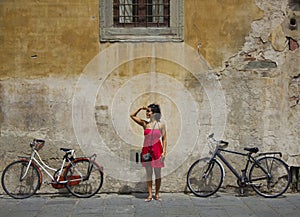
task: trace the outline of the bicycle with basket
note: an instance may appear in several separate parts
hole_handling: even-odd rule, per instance
[[[47,184],[51,184],[52,187],[56,189],[66,188],[74,197],[87,198],[93,196],[101,189],[103,182],[103,169],[95,160],[97,155],[95,154],[89,157],[75,157],[75,150],[66,148],[60,148],[60,150],[64,152],[62,163],[59,169],[54,168],[49,166],[43,161],[38,152],[42,149],[45,144],[45,141],[40,139],[35,139],[30,143],[31,151],[30,156],[22,157],[24,156],[18,156],[18,160],[11,163],[4,169],[1,180],[2,186],[5,192],[10,196],[16,199],[22,199],[27,198],[33,195],[41,188],[43,181],[42,171],[49,176],[52,181]]]

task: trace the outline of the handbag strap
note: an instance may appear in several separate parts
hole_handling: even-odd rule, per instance
[[[151,133],[151,138],[150,143],[151,141],[150,146],[150,150],[152,153],[152,149],[153,143],[152,145],[153,139],[153,131],[156,125],[157,122],[157,120],[153,126]]]

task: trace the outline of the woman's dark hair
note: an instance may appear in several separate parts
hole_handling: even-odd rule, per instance
[[[160,106],[157,104],[150,104],[149,106],[148,104],[148,109],[149,107],[154,115],[154,118],[156,121],[160,121],[161,117],[161,115]]]

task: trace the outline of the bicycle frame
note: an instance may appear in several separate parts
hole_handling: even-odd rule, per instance
[[[237,179],[238,180],[245,178],[247,178],[246,171],[247,173],[250,163],[257,165],[270,179],[270,175],[267,170],[258,163],[255,157],[251,156],[252,153],[248,152],[249,153],[243,153],[235,151],[222,149],[222,148],[217,147],[217,148],[211,159],[215,159],[218,157],[227,167],[235,176]],[[242,174],[240,175],[237,171],[225,158],[221,153],[221,152],[225,152],[229,153],[243,156],[247,157],[247,160],[245,168],[241,170]],[[281,154],[278,152],[271,152],[269,153],[263,153],[259,154],[259,156],[271,154]],[[225,176],[225,171],[222,164],[221,163],[224,174]],[[247,180],[242,180],[245,181]]]
[[[36,165],[39,170],[41,177],[41,173],[40,169],[46,173],[55,183],[64,184],[68,182],[70,180],[60,180],[60,178],[64,169],[65,164],[68,159],[69,161],[69,158],[64,156],[62,164],[60,168],[61,169],[56,169],[49,166],[42,160],[38,152],[34,149],[33,150],[30,157],[20,157],[25,159],[28,160],[28,165],[24,174],[22,178],[21,176],[21,180],[25,178],[29,169],[30,165],[33,163]],[[59,176],[55,177],[47,170],[50,170],[54,172],[58,171],[58,175]],[[35,155],[39,156],[38,157],[38,159],[35,158]],[[42,180],[41,178],[41,182],[42,184]],[[70,163],[72,164],[71,160]]]
[[[235,176],[239,181],[240,178],[244,178],[246,177],[246,173],[248,170],[250,162],[251,163],[257,165],[270,179],[270,175],[267,170],[258,163],[257,162],[257,158],[253,157],[251,152],[244,153],[225,149],[220,146],[222,143],[226,145],[229,143],[221,140],[219,141],[213,138],[214,134],[212,134],[208,136],[209,146],[213,148],[212,144],[215,144],[216,146],[211,156],[210,161],[213,159],[217,160],[217,157],[224,163]],[[225,152],[242,156],[247,157],[247,160],[245,168],[240,171],[242,171],[242,175],[240,175],[237,171],[225,158],[221,153],[221,152]],[[257,156],[259,157],[264,155],[277,154],[281,155],[281,153],[279,152],[268,152],[266,153],[261,153]],[[225,171],[222,164],[221,165],[225,176]]]
[[[241,176],[237,171],[224,157],[221,153],[222,151],[225,152],[239,155],[244,156],[248,156],[247,162],[245,168],[241,170],[243,171],[247,171],[250,163],[252,161],[250,160],[255,161],[255,160],[252,156],[247,153],[242,153],[234,151],[222,149],[220,147],[216,153],[214,159],[217,156],[227,167],[236,177],[237,178],[239,179]]]

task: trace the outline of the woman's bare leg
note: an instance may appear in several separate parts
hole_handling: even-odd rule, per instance
[[[156,188],[155,195],[156,199],[160,200],[159,191],[160,191],[161,183],[161,168],[154,168],[155,176],[155,190]]]
[[[146,168],[145,166],[147,179],[147,184],[148,196],[146,200],[151,198],[151,200],[153,196],[152,193],[152,176],[153,170],[151,166],[147,166]]]

